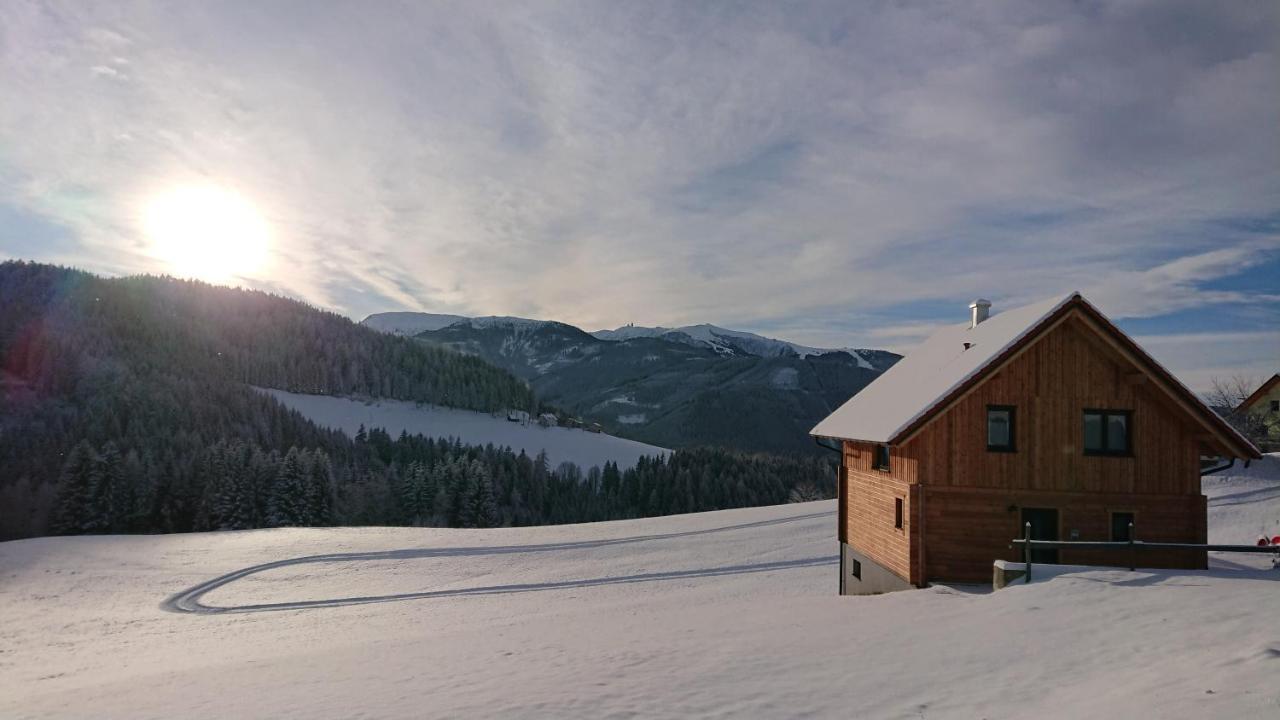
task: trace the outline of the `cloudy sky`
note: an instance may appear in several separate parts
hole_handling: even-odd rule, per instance
[[[149,236],[147,214],[179,188],[218,188],[261,215],[268,246],[264,261],[237,265],[237,244],[227,245],[236,283],[283,292],[358,318],[378,310],[408,310],[553,318],[588,328],[710,322],[817,345],[910,348],[931,326],[965,319],[967,300],[980,295],[1006,307],[1078,288],[1196,388],[1218,374],[1280,371],[1280,7],[1273,0],[1187,3],[1173,1],[908,3],[524,2],[121,2],[47,3],[7,0],[0,4],[0,256],[57,262],[108,274],[186,271]]]

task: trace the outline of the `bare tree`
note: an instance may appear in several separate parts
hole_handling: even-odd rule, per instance
[[[1225,416],[1237,411],[1239,407],[1259,386],[1261,382],[1252,377],[1241,375],[1235,375],[1228,378],[1214,378],[1211,382],[1211,389],[1204,395],[1205,399],[1210,406]]]
[[[1204,396],[1207,403],[1243,435],[1259,446],[1268,445],[1270,437],[1275,431],[1276,417],[1268,415],[1265,408],[1251,410],[1242,406],[1243,402],[1260,386],[1261,381],[1248,376],[1237,375],[1227,378],[1213,378],[1211,388]]]

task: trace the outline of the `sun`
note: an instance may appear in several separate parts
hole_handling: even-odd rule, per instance
[[[151,243],[152,255],[165,264],[167,272],[178,277],[195,278],[217,283],[226,283],[236,278],[253,277],[265,267],[270,251],[270,235],[267,223],[253,205],[238,193],[217,185],[180,186],[155,196],[146,204],[143,220],[145,233]]]

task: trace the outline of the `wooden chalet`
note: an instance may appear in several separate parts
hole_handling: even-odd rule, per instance
[[[1073,294],[993,315],[986,300],[972,303],[970,322],[940,330],[815,427],[810,434],[838,442],[841,453],[838,513],[842,594],[860,594],[924,586],[931,581],[990,582],[994,559],[1021,560],[1010,544],[1030,521],[1035,539],[1127,540],[1130,522],[1140,540],[1205,543],[1207,502],[1201,492],[1201,457],[1258,458],[1260,452],[1078,293]],[[1201,568],[1207,564],[1204,551],[1147,552],[1140,560],[1145,566]],[[1104,551],[1039,550],[1039,561],[1075,564],[1124,564]]]

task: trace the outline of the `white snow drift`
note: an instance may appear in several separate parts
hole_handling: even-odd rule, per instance
[[[834,503],[827,502],[586,525],[490,530],[382,528],[290,529],[163,536],[51,538],[0,543],[0,717],[271,717],[512,717],[1275,718],[1280,707],[1280,642],[1273,620],[1280,577],[1262,557],[1215,558],[1210,572],[1089,570],[988,594],[942,587],[870,597],[835,596]],[[1280,516],[1278,459],[1273,455],[1247,475],[1215,479],[1210,487],[1213,539],[1247,540]],[[168,612],[160,605],[173,596],[173,609],[213,609],[213,613]]]

